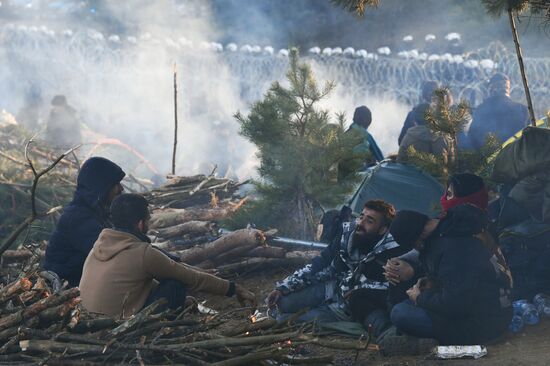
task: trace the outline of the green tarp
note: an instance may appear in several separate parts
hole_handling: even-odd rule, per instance
[[[397,210],[401,210],[405,209],[418,211],[431,216],[437,215],[439,211],[439,201],[444,191],[444,187],[434,178],[415,167],[410,165],[406,165],[390,161],[386,161],[368,169],[365,178],[357,191],[350,201],[350,206],[355,214],[360,214],[366,201],[374,199],[381,199],[393,204]]]

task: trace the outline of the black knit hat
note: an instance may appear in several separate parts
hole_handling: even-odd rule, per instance
[[[389,231],[397,243],[401,246],[407,248],[413,248],[415,243],[423,232],[425,225],[429,219],[429,217],[419,212],[407,210],[402,210],[397,213],[390,226]]]
[[[463,197],[468,196],[479,191],[485,187],[484,182],[482,178],[474,174],[468,173],[461,173],[450,176],[449,183],[453,183],[454,195],[457,197]]]

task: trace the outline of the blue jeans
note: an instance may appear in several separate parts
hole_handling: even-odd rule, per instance
[[[293,314],[305,308],[309,308],[310,310],[295,320],[299,322],[308,322],[316,319],[322,322],[334,322],[340,320],[329,307],[325,303],[325,283],[318,283],[320,284],[311,285],[300,291],[283,296],[279,301],[277,305],[279,314],[276,317],[277,321],[284,321],[290,317]]]
[[[391,312],[391,321],[398,329],[410,335],[421,338],[435,338],[433,327],[433,323],[427,311],[413,304],[411,300],[406,300],[395,305]]]

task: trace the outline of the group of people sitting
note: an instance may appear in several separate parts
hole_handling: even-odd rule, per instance
[[[498,338],[507,328],[512,317],[511,298],[512,279],[504,257],[489,230],[487,213],[488,195],[482,179],[476,175],[465,173],[451,176],[441,202],[444,212],[435,220],[419,212],[405,210],[397,212],[391,204],[380,200],[367,201],[356,222],[343,222],[343,235],[336,235],[325,250],[309,264],[278,283],[267,299],[269,307],[276,309],[276,317],[281,320],[304,308],[309,308],[298,319],[304,321],[316,319],[321,322],[355,321],[361,323],[377,337],[380,345],[417,341],[420,338],[434,339],[443,344],[479,344]]]
[[[512,275],[498,244],[497,234],[489,226],[488,194],[483,180],[476,175],[464,173],[451,176],[441,201],[443,211],[439,217],[431,218],[419,212],[405,210],[397,212],[391,203],[378,200],[366,202],[359,218],[353,221],[349,207],[342,208],[342,225],[328,235],[328,246],[311,263],[279,282],[266,299],[271,315],[282,321],[299,311],[297,320],[325,322],[354,321],[362,324],[378,337],[379,344],[430,338],[444,344],[477,344],[496,339],[506,330],[512,315]],[[50,278],[62,278],[71,286],[79,286],[83,305],[90,311],[113,316],[130,317],[161,297],[168,300],[162,308],[177,308],[184,305],[188,291],[200,291],[223,296],[236,296],[240,302],[256,303],[255,295],[240,285],[188,265],[152,244],[146,234],[150,217],[147,201],[140,195],[123,193],[121,182],[126,174],[118,165],[104,158],[92,157],[80,167],[74,199],[65,209],[47,247],[43,266]],[[426,83],[423,92],[426,100],[409,113],[400,137],[401,146],[406,146],[427,127],[423,119],[436,83]],[[358,149],[369,150],[377,162],[385,158],[367,129],[372,121],[370,110],[363,106],[356,109],[352,128],[364,133],[364,142]],[[492,79],[494,95],[491,102],[510,106],[505,99],[510,80],[499,76]],[[505,139],[523,127],[526,121],[521,113],[513,118],[519,125],[495,129]],[[477,130],[476,113],[485,121],[490,121],[482,104],[475,111],[469,134]],[[479,143],[473,138],[469,138],[473,146]]]
[[[476,175],[464,173],[451,176],[441,203],[444,212],[434,219],[415,211],[397,211],[390,203],[379,200],[366,202],[359,218],[353,221],[345,208],[349,221],[343,222],[326,248],[309,264],[278,283],[266,300],[273,316],[282,322],[296,312],[303,311],[297,320],[326,322],[353,321],[361,323],[375,335],[381,345],[405,339],[408,343],[419,338],[430,338],[444,344],[471,344],[483,343],[496,338],[506,330],[512,314],[511,301],[512,278],[504,258],[488,226],[488,195],[483,180]],[[146,234],[150,217],[147,201],[141,195],[124,193],[120,182],[125,174],[119,166],[104,158],[94,157],[87,160],[81,168],[73,201],[67,206],[48,244],[43,267],[53,276],[58,276],[73,286],[79,286],[83,305],[90,311],[113,316],[130,317],[159,298],[166,298],[168,302],[159,309],[176,308],[184,305],[188,291],[199,291],[222,296],[236,296],[240,302],[256,303],[255,295],[243,287],[183,263],[176,257],[152,245]]]

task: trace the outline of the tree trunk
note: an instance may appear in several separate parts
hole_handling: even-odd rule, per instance
[[[508,9],[509,19],[513,37],[520,70],[524,88],[526,96],[527,104],[530,116],[531,124],[536,127],[536,120],[533,107],[529,88],[524,66],[522,52],[517,31],[513,14],[512,9]]]

